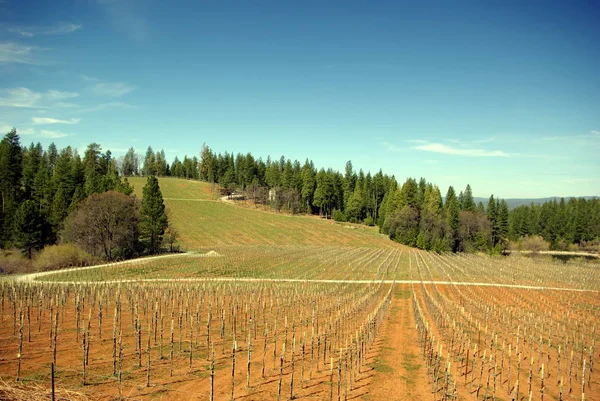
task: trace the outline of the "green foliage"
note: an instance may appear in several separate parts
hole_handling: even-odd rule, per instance
[[[375,224],[374,220],[370,215],[363,220],[363,224],[367,226],[375,226]]]
[[[361,221],[365,213],[366,206],[364,197],[361,189],[357,188],[349,197],[348,200],[345,214],[349,221],[353,222],[357,222]]]
[[[304,164],[284,158],[263,160],[250,154],[214,153],[208,146],[203,145],[200,158],[184,156],[182,161],[176,157],[169,166],[163,150],[156,152],[149,146],[142,167],[134,148],[130,148],[118,163],[109,150],[103,153],[100,145],[94,142],[88,146],[82,159],[74,148],[68,147],[59,150],[52,143],[45,152],[39,143],[21,147],[17,133],[13,130],[0,142],[0,247],[11,247],[15,239],[14,220],[17,208],[24,200],[33,200],[42,222],[42,243],[53,244],[67,212],[74,212],[88,194],[115,191],[128,195],[134,190],[123,176],[152,175],[169,176],[218,182],[229,190],[243,191],[246,198],[257,204],[269,205],[278,211],[316,213],[329,217],[336,210],[337,217],[366,224],[377,224],[381,232],[424,249],[464,251],[484,251],[495,246],[504,247],[507,243],[528,235],[540,235],[551,244],[551,249],[565,249],[574,243],[584,247],[600,237],[600,201],[574,199],[548,202],[542,205],[521,206],[510,212],[505,202],[491,197],[487,208],[480,202],[475,205],[470,184],[458,195],[448,195],[444,206],[438,188],[423,179],[408,178],[400,187],[393,176],[384,175],[381,170],[374,175],[354,167],[349,160],[342,173],[331,169],[317,169],[308,158]],[[399,222],[399,212],[407,206],[415,210],[416,217],[404,210],[403,215],[411,218],[410,224]],[[188,190],[188,198],[217,196]],[[214,185],[209,193],[216,194]],[[418,228],[412,232],[414,221]]]
[[[160,248],[165,230],[168,226],[168,220],[165,211],[165,206],[158,182],[157,178],[153,176],[149,176],[146,185],[143,190],[143,195],[140,212],[140,222],[139,226],[140,240],[147,252],[152,253],[158,252]]]
[[[463,194],[462,204],[461,206],[461,210],[472,212],[475,212],[477,207],[476,206],[473,198],[472,191],[472,190],[469,184],[467,184],[466,188]]]
[[[0,222],[2,230],[0,238],[0,244],[3,248],[10,244],[13,232],[13,217],[17,208],[21,193],[21,187],[20,183],[22,175],[23,157],[20,143],[20,139],[15,129],[13,129],[0,141],[0,195],[1,199],[0,210]]]
[[[43,246],[43,221],[34,202],[31,200],[25,200],[18,208],[14,220],[14,235],[15,245],[21,249],[22,249],[24,255],[31,259],[34,251],[40,250]]]
[[[346,220],[346,218],[345,213],[338,209],[334,209],[333,212],[332,216],[334,221],[339,222],[345,222]]]
[[[59,187],[55,195],[50,209],[49,222],[58,231],[63,221],[67,215],[69,211],[70,200],[66,196],[63,187]],[[80,188],[80,194],[82,191]]]
[[[449,250],[456,252],[459,248],[459,239],[460,211],[458,200],[455,194],[455,192],[452,186],[450,186],[446,195],[445,214],[446,218],[445,233],[445,237]]]
[[[390,238],[405,245],[412,246],[416,246],[419,229],[418,213],[415,208],[409,206],[405,206],[387,219],[390,219],[389,234]]]

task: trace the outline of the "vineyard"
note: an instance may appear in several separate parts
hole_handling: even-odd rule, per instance
[[[431,279],[433,271],[462,274],[477,267],[458,257],[448,257],[414,252],[410,260],[416,281],[411,285],[413,312],[417,323],[421,353],[425,361],[433,395],[440,393],[439,399],[498,399],[523,400],[542,399],[564,400],[568,399],[595,400],[600,398],[598,373],[593,370],[598,357],[596,345],[600,337],[597,326],[600,316],[600,303],[597,264],[589,277],[579,277],[581,286],[596,289],[592,291],[546,291],[541,289],[423,284]],[[558,284],[560,277],[558,272],[549,273],[530,263],[523,263],[522,270],[538,268],[537,278],[524,276],[524,282],[538,282],[547,275],[546,284]],[[504,268],[506,264],[496,262],[478,269],[483,273]],[[564,275],[564,280],[577,280],[577,275]]]
[[[597,262],[574,261],[564,264],[543,258],[437,254],[419,251],[394,244],[368,228],[356,228],[307,217],[286,216],[215,201],[205,184],[173,179],[160,181],[171,217],[181,236],[182,253],[91,267],[33,274],[0,281],[0,379],[42,389],[50,400],[53,387],[59,400],[69,389],[72,398],[143,400],[372,400],[386,399],[443,401],[458,400],[600,400],[600,376],[597,371],[600,311],[600,267]]]

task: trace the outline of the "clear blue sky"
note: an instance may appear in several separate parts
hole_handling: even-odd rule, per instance
[[[374,172],[381,169],[399,179],[425,177],[446,191],[449,184],[461,189],[470,183],[476,196],[527,197],[600,195],[600,3],[596,1],[475,1],[469,2],[268,1],[57,0],[0,0],[0,127],[4,133],[16,126],[24,144],[33,141],[82,148],[94,141],[118,155],[133,145],[140,154],[151,144],[155,150],[164,149],[170,161],[175,156],[198,155],[203,141],[216,151],[251,152],[258,157],[311,158],[317,166],[342,170],[349,158],[355,167]]]

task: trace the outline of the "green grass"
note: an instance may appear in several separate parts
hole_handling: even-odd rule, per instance
[[[163,177],[159,179],[159,184],[163,197],[175,199],[188,199],[211,200],[215,199],[217,197],[211,191],[211,185],[205,182],[194,180],[188,180],[175,178]],[[147,181],[147,177],[128,177],[129,182],[134,188],[135,195],[140,199],[142,198],[143,188]]]
[[[381,362],[377,362],[374,367],[375,372],[388,373],[394,372],[394,369],[385,364]]]
[[[237,245],[243,246],[254,245],[326,245],[349,246],[368,246],[373,247],[386,246],[401,247],[377,232],[377,227],[370,227],[359,225],[340,224],[313,216],[296,216],[234,205],[216,200],[210,192],[210,184],[198,181],[172,178],[160,178],[159,183],[165,202],[170,222],[177,230],[180,236],[179,242],[183,250],[190,250]],[[130,181],[139,199],[142,195],[142,189],[146,181],[145,177],[131,177]]]

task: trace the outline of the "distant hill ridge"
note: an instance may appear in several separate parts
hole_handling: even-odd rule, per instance
[[[556,197],[536,198],[512,198],[504,199],[507,203],[510,209],[523,205],[530,205],[531,203],[538,204],[542,204],[546,202],[555,200],[559,202],[562,197],[554,196]],[[474,197],[474,200],[477,204],[479,201],[483,202],[484,206],[486,205],[490,198]],[[574,197],[577,198],[584,198],[587,200],[598,198],[600,198],[600,196],[585,196],[581,197]],[[564,197],[566,203],[572,197]]]

